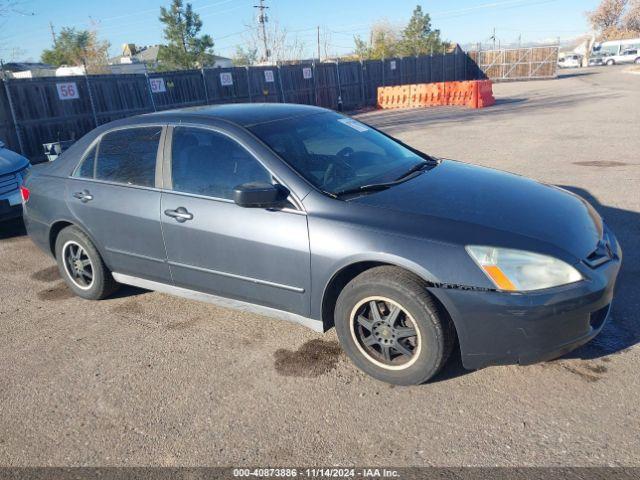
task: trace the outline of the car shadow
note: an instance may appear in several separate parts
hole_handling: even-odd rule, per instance
[[[577,69],[577,70],[569,72],[561,72],[557,77],[557,79],[561,79],[559,80],[578,77],[589,76],[596,74],[598,72],[590,71],[581,71]],[[593,67],[582,67],[585,68],[595,68]]]
[[[17,219],[8,220],[0,223],[0,240],[23,236],[27,234],[25,226],[22,218],[15,218]]]
[[[592,359],[600,358],[625,351],[640,342],[640,324],[638,320],[638,293],[640,289],[640,258],[636,253],[640,247],[640,213],[606,205],[601,204],[599,200],[587,190],[578,187],[562,185],[560,186],[586,199],[595,208],[615,234],[623,250],[623,264],[617,281],[615,295],[610,318],[599,335],[586,345],[566,355],[561,358]]]

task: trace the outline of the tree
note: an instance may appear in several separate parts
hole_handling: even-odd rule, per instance
[[[161,7],[160,20],[164,25],[164,36],[167,41],[166,45],[161,46],[158,55],[158,60],[162,69],[187,69],[200,68],[213,63],[213,39],[207,34],[199,36],[202,26],[202,22],[198,14],[194,13],[190,3],[184,4],[182,0],[173,0],[169,8]]]
[[[589,20],[595,30],[603,32],[620,27],[623,14],[629,0],[602,0],[601,4],[594,10],[588,13]]]
[[[632,0],[628,10],[623,20],[625,29],[629,31],[636,32],[640,32],[640,0]]]
[[[432,30],[430,15],[427,13],[423,13],[421,5],[417,5],[414,10],[411,18],[402,33],[401,39],[398,45],[398,53],[402,56],[412,56],[425,55],[429,54],[433,51],[439,53],[445,50],[445,43],[440,40],[440,30]]]
[[[378,21],[372,26],[370,36],[370,42],[368,44],[358,36],[354,37],[356,53],[361,59],[378,59],[391,58],[397,55],[397,50],[399,39],[399,35],[396,28],[386,21]]]
[[[41,60],[45,63],[57,66],[65,65],[76,66],[84,66],[88,70],[100,70],[99,65],[106,65],[107,61],[107,53],[110,46],[108,42],[98,40],[96,31],[78,30],[66,27],[55,37],[55,42],[51,49],[44,50],[41,56]]]
[[[266,32],[268,48],[270,52],[269,62],[295,62],[301,59],[305,49],[305,44],[296,36],[291,38],[288,31],[284,28],[276,21],[269,21],[266,26]],[[255,20],[254,23],[246,25],[247,33],[243,37],[243,45],[237,45],[234,60],[243,61],[252,60],[251,64],[256,63],[258,54],[263,48],[260,25]],[[242,54],[250,54],[248,58],[244,58]]]
[[[588,18],[593,28],[599,35],[600,41],[621,39],[637,37],[640,33],[640,0],[602,0],[596,9],[587,13]]]
[[[245,47],[238,45],[232,59],[235,66],[249,66],[254,65],[257,61],[258,55],[258,51],[257,47]]]

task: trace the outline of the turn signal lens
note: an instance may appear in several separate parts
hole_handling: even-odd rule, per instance
[[[21,185],[20,190],[23,202],[24,203],[25,203],[29,200],[30,196],[30,192],[29,189]]]
[[[509,291],[516,291],[517,289],[509,279],[498,266],[492,265],[486,265],[482,267],[485,272],[499,289]]]

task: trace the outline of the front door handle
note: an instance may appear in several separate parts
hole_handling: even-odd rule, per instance
[[[84,203],[93,200],[93,197],[88,190],[85,189],[84,191],[78,192],[73,193],[73,197],[80,200]]]
[[[188,220],[192,220],[194,215],[189,212],[183,207],[179,207],[174,210],[168,209],[164,211],[164,214],[175,219],[177,222],[183,223]]]

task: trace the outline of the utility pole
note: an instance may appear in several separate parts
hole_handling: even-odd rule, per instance
[[[493,43],[493,50],[497,49],[496,48],[496,30],[494,26],[493,31],[493,33],[491,39],[492,37]]]
[[[317,48],[318,62],[321,62],[321,56],[320,37],[320,26],[317,26]]]
[[[268,21],[268,17],[264,11],[270,7],[264,5],[264,0],[259,0],[259,5],[254,5],[254,8],[257,8],[259,12],[258,17],[258,21],[261,27],[262,38],[263,42],[264,50],[262,62],[267,62],[270,56],[270,52],[268,48],[267,42],[266,27],[266,22]]]
[[[50,20],[49,25],[52,38],[53,43],[54,47],[56,43],[56,38],[54,26],[52,22]]]

